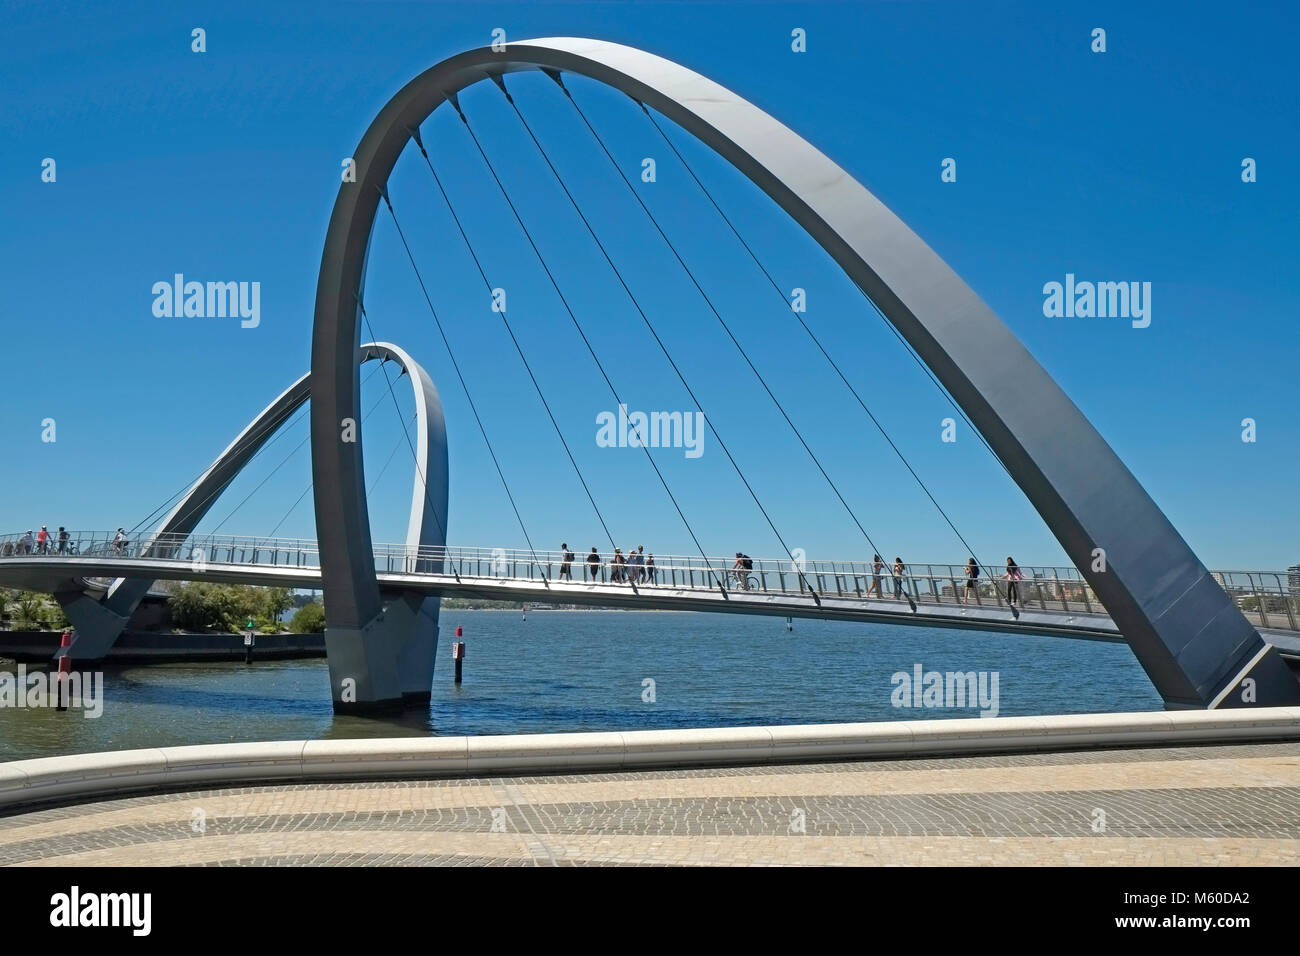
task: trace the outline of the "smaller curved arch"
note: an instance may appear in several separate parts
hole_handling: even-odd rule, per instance
[[[441,548],[446,544],[448,486],[448,466],[445,424],[440,398],[429,374],[404,349],[387,342],[367,342],[358,348],[358,365],[373,361],[395,361],[412,384],[416,415],[416,462],[406,540],[409,550]],[[289,418],[311,398],[311,372],[302,375],[267,406],[226,447],[175,506],[142,547],[141,556],[176,558],[184,545],[184,538],[193,532],[228,485]],[[97,659],[104,655],[120,635],[121,626],[110,634],[104,627],[108,611],[124,625],[154,583],[146,578],[115,578],[94,614],[86,613],[80,622],[73,617],[74,605],[65,608],[78,630],[76,658]],[[424,562],[419,570],[441,571],[441,560]],[[436,628],[436,597],[431,615],[427,605],[422,614],[433,619]]]

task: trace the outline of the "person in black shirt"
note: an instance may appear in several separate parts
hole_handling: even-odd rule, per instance
[[[979,575],[979,569],[974,558],[971,556],[966,567],[966,579],[963,596],[963,603],[968,603],[971,592],[975,591],[978,599],[978,594],[976,590]]]

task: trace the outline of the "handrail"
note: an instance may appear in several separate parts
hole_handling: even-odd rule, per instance
[[[380,573],[421,575],[456,574],[462,577],[525,581],[627,583],[657,587],[718,590],[738,595],[752,589],[764,594],[807,594],[801,575],[823,596],[932,605],[961,603],[1006,608],[1008,601],[1007,582],[1001,577],[990,579],[983,568],[974,586],[968,587],[965,564],[909,563],[899,577],[889,563],[876,573],[871,562],[858,559],[792,562],[787,559],[755,558],[741,576],[732,568],[735,558],[663,554],[653,556],[654,565],[615,564],[610,551],[596,551],[597,565],[589,564],[590,553],[576,550],[567,575],[561,575],[564,554],[558,550],[528,550],[467,546],[411,547],[404,544],[375,544],[375,567]],[[320,567],[316,540],[300,538],[254,538],[223,534],[178,534],[134,533],[115,541],[115,533],[69,531],[61,550],[56,533],[43,551],[33,537],[30,551],[22,544],[24,534],[0,535],[0,561],[33,557],[67,559],[189,561],[198,573],[208,563],[307,568]],[[1300,630],[1300,571],[1211,571],[1222,587],[1259,626]],[[1076,567],[1020,566],[1025,578],[1017,583],[1021,608],[1096,615],[1105,611],[1083,574]]]

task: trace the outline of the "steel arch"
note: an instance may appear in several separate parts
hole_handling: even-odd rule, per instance
[[[382,605],[372,566],[360,447],[339,442],[340,421],[356,416],[360,384],[350,356],[360,338],[357,311],[374,217],[390,172],[408,140],[433,110],[472,83],[527,69],[584,75],[643,101],[694,135],[752,180],[814,238],[879,307],[965,411],[1101,599],[1169,708],[1300,703],[1300,687],[1096,430],[1015,336],[937,254],[860,183],[794,132],[736,94],[683,66],[635,48],[589,39],[551,37],[471,50],[444,60],[413,79],[386,104],[364,134],[355,154],[357,181],[341,185],[331,217],[318,281],[312,349],[312,374],[319,387],[311,408],[315,502],[323,575],[331,592],[327,632],[362,641],[380,619]],[[1107,570],[1094,572],[1094,549],[1104,549]],[[388,692],[375,687],[376,702]]]

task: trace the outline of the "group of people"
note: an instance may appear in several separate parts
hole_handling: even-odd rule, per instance
[[[1020,603],[1018,586],[1018,582],[1024,579],[1024,575],[1012,557],[1008,556],[1006,560],[1006,570],[1002,577],[1007,583],[1007,599],[1010,607],[1015,608]],[[980,568],[972,556],[968,561],[965,569],[966,578],[962,601],[968,604],[971,591],[976,591],[980,574]]]
[[[70,533],[62,526],[58,527],[57,532],[51,533],[46,526],[42,525],[36,535],[29,529],[15,541],[5,541],[0,549],[0,553],[5,557],[20,555],[76,554],[77,549],[71,539]],[[120,555],[126,552],[129,538],[124,529],[119,527],[112,540],[113,553]]]
[[[657,573],[653,553],[646,554],[642,545],[624,555],[621,548],[616,548],[610,562],[610,581],[614,583],[657,584]],[[893,596],[898,599],[910,599],[907,588],[908,568],[901,558],[896,556],[891,569],[878,553],[872,559],[872,582],[866,594],[883,597],[883,579],[887,571],[892,572]],[[1007,582],[1007,602],[1014,609],[1020,602],[1018,584],[1025,576],[1012,557],[1006,558],[1006,572],[1001,578]],[[965,566],[965,584],[961,600],[968,604],[972,592],[977,592],[982,570],[972,556]],[[753,559],[741,552],[737,552],[731,570],[739,587],[748,589],[749,573],[753,567]],[[601,581],[603,561],[596,547],[592,547],[584,562],[584,581]],[[572,581],[576,556],[566,543],[561,545],[560,579]]]
[[[621,548],[616,547],[609,563],[610,568],[609,579],[611,583],[648,584],[657,585],[657,570],[653,553],[646,553],[643,546],[637,546],[625,555]],[[735,561],[731,570],[740,587],[748,589],[749,585],[748,573],[753,567],[753,559],[741,552],[736,552]],[[601,581],[603,561],[597,548],[592,547],[584,562],[584,581]],[[564,542],[561,546],[561,559],[559,579],[573,581],[573,565],[577,557]]]
[[[1018,582],[1024,579],[1024,575],[1012,557],[1008,556],[1006,560],[1006,571],[1002,578],[1007,581],[1007,599],[1010,607],[1015,608],[1019,603]],[[980,574],[980,568],[974,557],[970,557],[965,567],[965,584],[962,596],[962,603],[968,603],[971,593],[977,591]],[[897,555],[892,568],[894,596],[902,600],[907,594],[904,581],[907,574],[907,567]],[[872,583],[867,593],[883,597],[882,584],[883,574],[887,566],[879,554],[874,554],[872,566]]]
[[[653,553],[646,554],[642,545],[630,550],[626,555],[617,547],[610,561],[610,581],[614,583],[646,584],[657,584],[657,572]],[[597,548],[592,547],[584,562],[584,580],[599,581],[601,577],[603,562]],[[559,579],[573,581],[573,566],[576,556],[566,543],[562,543]]]
[[[70,535],[61,525],[53,535],[43,524],[33,539],[33,532],[29,529],[16,541],[5,541],[3,549],[4,556],[32,554],[67,554],[69,549]]]

